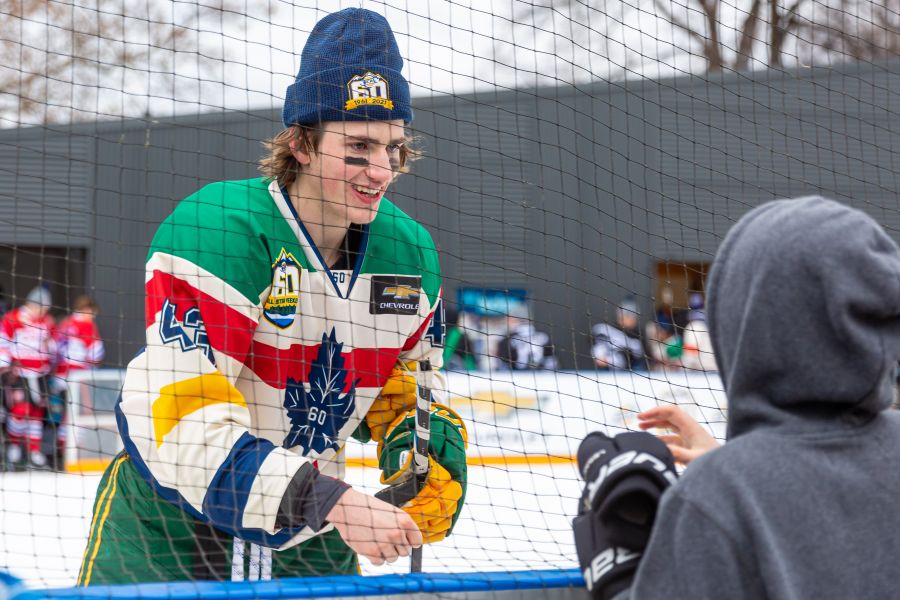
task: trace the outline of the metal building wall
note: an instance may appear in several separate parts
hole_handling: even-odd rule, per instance
[[[249,178],[256,175],[256,160],[263,150],[258,141],[278,131],[269,112],[262,114],[222,114],[185,117],[169,122],[127,122],[120,125],[104,124],[96,133],[97,192],[95,198],[96,239],[94,240],[90,282],[103,309],[99,324],[107,342],[108,366],[123,366],[143,345],[144,322],[143,305],[144,263],[148,246],[158,225],[173,209],[179,200],[191,194],[212,181]]]
[[[415,99],[415,130],[424,140],[425,158],[396,183],[389,197],[431,231],[442,254],[446,298],[453,300],[458,286],[525,288],[531,293],[538,327],[551,331],[565,368],[590,368],[588,327],[607,317],[624,294],[636,294],[649,314],[657,260],[709,262],[728,227],[748,209],[767,199],[822,193],[866,210],[900,240],[900,135],[896,107],[900,105],[900,62],[620,84],[604,84]],[[87,255],[86,289],[94,292],[103,309],[100,325],[108,343],[110,365],[123,365],[142,344],[142,265],[153,231],[179,200],[210,181],[254,177],[263,139],[280,130],[280,114],[269,111],[179,117],[171,120],[92,123],[59,128],[0,131],[0,246],[26,243],[83,248]]]

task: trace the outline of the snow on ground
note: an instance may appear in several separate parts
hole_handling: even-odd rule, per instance
[[[442,542],[425,548],[423,562],[425,571],[442,572],[568,568],[576,566],[571,524],[580,490],[576,468],[572,463],[548,466],[498,466],[470,467],[467,501],[454,534]],[[93,502],[100,475],[37,473],[0,473],[0,568],[26,581],[28,587],[60,587],[73,585],[77,576],[89,529]],[[380,488],[377,469],[349,468],[347,474],[348,482],[371,493]],[[363,560],[364,575],[408,572],[408,562],[404,559],[392,565],[376,567]]]

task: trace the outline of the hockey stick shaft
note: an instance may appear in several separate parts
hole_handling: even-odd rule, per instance
[[[413,471],[416,477],[426,477],[429,469],[429,458],[428,451],[430,439],[430,419],[432,378],[433,374],[430,361],[424,360],[418,362],[418,373],[415,430],[415,438],[413,450]],[[422,547],[412,549],[410,557],[410,572],[422,572]]]

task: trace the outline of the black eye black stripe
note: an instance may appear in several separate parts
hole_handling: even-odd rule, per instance
[[[345,164],[355,166],[362,166],[364,167],[370,164],[368,159],[359,157],[344,157]],[[388,162],[390,162],[391,169],[395,171],[400,169],[400,161],[396,159],[392,159]]]

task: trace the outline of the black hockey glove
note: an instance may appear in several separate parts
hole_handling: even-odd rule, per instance
[[[647,432],[627,432],[612,438],[595,431],[583,440],[578,451],[579,470],[586,484],[573,525],[579,563],[589,591],[593,598],[606,600],[629,587],[638,566],[640,557],[648,542],[661,495],[677,478],[672,455],[663,442]]]

